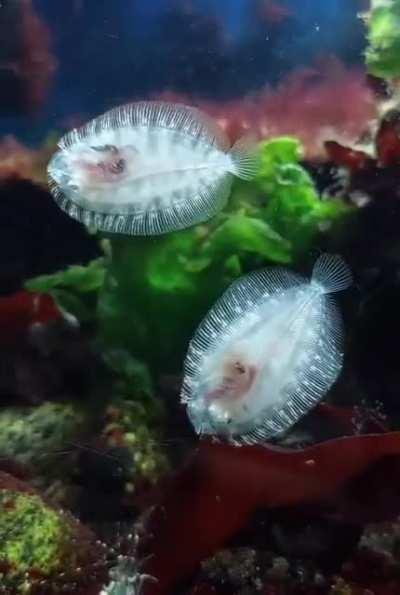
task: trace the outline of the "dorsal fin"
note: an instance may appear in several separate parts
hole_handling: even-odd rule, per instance
[[[100,116],[92,120],[82,127],[71,131],[64,136],[59,143],[60,149],[66,149],[78,142],[82,142],[87,138],[106,130],[113,130],[124,127],[135,127],[142,126],[164,128],[179,131],[215,146],[224,151],[229,150],[229,142],[224,132],[210,117],[194,107],[165,102],[149,101],[143,101],[124,105],[112,109]]]

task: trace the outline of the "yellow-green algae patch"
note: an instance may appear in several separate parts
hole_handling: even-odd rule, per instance
[[[38,495],[30,493],[20,493],[5,489],[0,489],[0,583],[14,590],[18,593],[29,593],[32,583],[35,579],[44,578],[61,569],[62,565],[62,558],[65,553],[65,545],[72,538],[71,529],[61,515],[46,505]]]

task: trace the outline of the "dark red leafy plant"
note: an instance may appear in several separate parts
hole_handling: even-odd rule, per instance
[[[18,342],[27,332],[32,325],[36,323],[46,323],[61,319],[62,315],[50,296],[43,294],[36,294],[22,290],[10,296],[0,297],[0,326],[1,330],[0,345]]]
[[[400,113],[394,110],[387,113],[383,119],[376,138],[376,148],[380,166],[385,166],[400,165]]]
[[[364,521],[369,515],[372,521],[377,517],[377,506],[382,517],[400,513],[400,481],[396,481],[400,465],[400,432],[343,437],[299,450],[290,450],[272,446],[249,446],[238,448],[229,445],[202,441],[183,470],[178,474],[164,500],[150,519],[148,530],[152,537],[148,548],[150,555],[144,571],[157,578],[157,582],[145,584],[145,593],[149,595],[165,595],[173,592],[179,582],[188,577],[197,569],[201,561],[217,552],[248,523],[254,513],[261,508],[270,510],[313,505],[329,505],[341,518],[352,518],[357,506],[362,509]],[[371,497],[378,484],[382,485],[382,468],[386,477],[392,477],[389,487],[378,502]],[[388,499],[397,503],[396,510],[391,506],[384,512]],[[366,489],[363,493],[358,487],[363,482]]]
[[[400,165],[400,112],[397,110],[389,110],[383,117],[379,125],[374,142],[376,157],[375,159],[361,148],[356,149],[342,145],[335,141],[325,141],[325,149],[329,159],[337,165],[347,167],[353,173],[370,168],[388,168]]]

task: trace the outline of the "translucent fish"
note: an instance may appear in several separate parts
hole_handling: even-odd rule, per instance
[[[52,158],[48,167],[50,187],[57,202],[70,216],[90,226],[104,231],[140,235],[152,235],[185,228],[207,220],[224,206],[230,193],[233,176],[250,180],[257,171],[257,159],[245,142],[240,141],[230,149],[225,135],[214,122],[195,108],[159,102],[141,102],[116,108],[64,136],[59,143],[59,149]]]
[[[342,367],[342,319],[333,298],[329,294],[346,289],[352,282],[350,270],[339,256],[323,254],[316,261],[310,281],[285,269],[267,269],[252,273],[233,283],[214,306],[200,325],[190,344],[184,368],[184,377],[181,399],[187,406],[188,414],[197,432],[225,437],[235,444],[248,444],[262,442],[286,431],[321,400],[336,379]]]

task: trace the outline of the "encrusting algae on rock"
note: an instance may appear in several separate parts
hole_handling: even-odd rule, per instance
[[[6,474],[0,473],[0,571],[1,581],[0,592],[9,595],[53,593],[64,592],[75,593],[78,586],[85,583],[92,584],[106,576],[105,551],[99,542],[95,541],[93,535],[69,514],[54,509],[26,484]]]
[[[58,450],[65,448],[66,444],[73,442],[80,434],[85,426],[85,416],[83,410],[74,404],[66,403],[45,402],[37,407],[11,407],[0,410],[0,456],[10,458],[22,464],[31,466],[36,469],[45,471],[50,474],[59,472],[59,468],[53,469],[48,463],[48,456],[55,455]]]
[[[126,478],[125,488],[127,492],[135,492],[139,486],[155,484],[169,469],[169,462],[160,445],[160,438],[155,430],[151,430],[145,419],[145,413],[139,403],[121,399],[107,408],[105,418],[106,423],[101,435],[109,448],[123,448],[127,454],[124,471]]]
[[[10,568],[5,574],[5,583],[12,586],[18,585],[18,589],[22,592],[26,592],[30,582],[30,578],[24,579],[24,575],[34,570],[43,576],[48,576],[62,565],[60,554],[71,535],[69,527],[57,513],[46,506],[36,494],[16,493],[10,490],[0,490],[0,540],[1,544],[0,559],[2,564]]]

